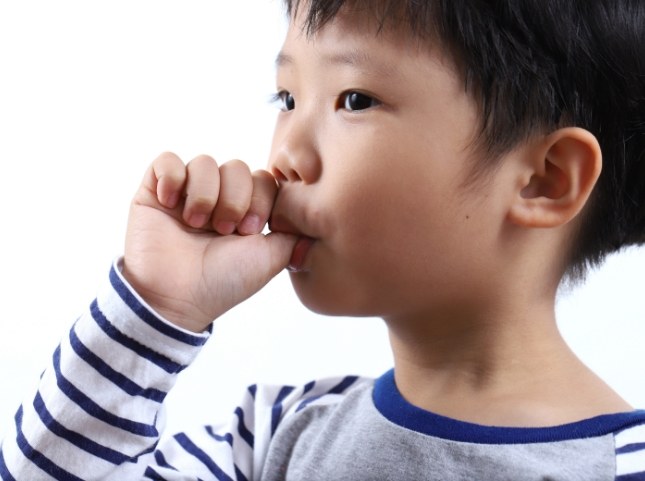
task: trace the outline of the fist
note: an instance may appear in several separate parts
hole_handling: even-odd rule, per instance
[[[293,235],[281,233],[261,234],[270,216],[278,190],[278,183],[268,171],[259,170],[252,173],[244,162],[233,160],[220,166],[209,156],[198,156],[185,165],[175,154],[163,153],[150,165],[131,204],[124,254],[124,276],[153,309],[168,320],[183,328],[200,333],[217,317],[255,293],[288,264],[296,239]]]

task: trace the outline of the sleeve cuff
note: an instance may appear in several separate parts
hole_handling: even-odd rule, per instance
[[[211,334],[210,330],[198,334],[179,327],[164,318],[153,310],[132,287],[122,275],[122,258],[117,258],[113,264],[109,276],[109,280],[98,293],[97,300],[98,307],[109,323],[122,334],[184,366],[191,363],[209,338]]]

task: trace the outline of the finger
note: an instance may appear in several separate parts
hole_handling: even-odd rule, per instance
[[[274,177],[267,170],[259,170],[252,173],[253,191],[251,198],[251,202],[247,212],[237,228],[238,232],[243,235],[259,234],[268,220],[274,204],[278,189],[278,185]]]
[[[264,237],[266,243],[268,243],[270,250],[268,269],[267,276],[270,278],[278,274],[279,272],[287,267],[290,261],[294,247],[298,239],[295,235],[273,232]]]
[[[222,165],[219,170],[220,176],[220,188],[219,197],[213,213],[212,225],[217,232],[223,235],[227,235],[234,232],[238,224],[247,212],[251,202],[251,198],[253,190],[253,183],[249,167],[244,163],[238,160],[233,160]]]
[[[183,218],[186,223],[192,227],[196,228],[200,228],[207,224],[210,219],[214,208],[217,202],[220,189],[220,174],[217,164],[213,158],[205,155],[200,155],[189,162],[186,167],[187,177],[185,191],[186,196],[183,214]]]
[[[165,152],[158,156],[152,163],[146,172],[140,190],[139,194],[144,193],[155,196],[158,202],[163,206],[172,209],[177,205],[180,200],[186,178],[185,166],[179,157],[174,154],[169,152]]]

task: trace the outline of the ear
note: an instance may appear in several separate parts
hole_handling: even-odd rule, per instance
[[[600,147],[594,135],[584,129],[573,127],[568,127],[557,130],[545,137],[539,142],[527,148],[526,169],[522,172],[515,197],[508,214],[509,220],[515,224],[526,227],[547,228],[563,225],[575,218],[584,207],[594,187],[602,169],[602,156]]]

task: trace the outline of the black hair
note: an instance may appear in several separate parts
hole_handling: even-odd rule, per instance
[[[586,129],[596,136],[603,154],[603,169],[585,211],[571,251],[566,274],[571,281],[583,278],[588,267],[599,265],[607,255],[624,247],[645,243],[645,0],[284,0],[289,15],[294,15],[300,7],[305,9],[305,28],[310,35],[332,20],[344,7],[373,16],[380,28],[403,29],[423,41],[437,41],[452,57],[466,88],[478,102],[481,114],[481,143],[485,152],[483,168],[489,166],[519,143],[537,132],[545,134],[566,126],[576,126]]]

